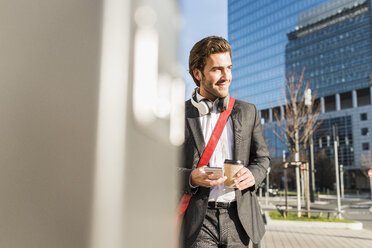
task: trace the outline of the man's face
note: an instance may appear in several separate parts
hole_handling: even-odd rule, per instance
[[[200,70],[196,69],[194,71],[194,75],[200,82],[200,95],[201,95],[213,101],[217,98],[222,98],[228,96],[229,92],[229,88],[232,78],[231,70],[232,66],[230,55],[227,51],[226,53],[221,53],[211,54],[207,59],[206,64],[204,68],[203,75]]]

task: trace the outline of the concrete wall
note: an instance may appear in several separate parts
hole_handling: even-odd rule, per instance
[[[0,155],[0,247],[24,248],[144,247],[174,247],[174,214],[176,203],[177,182],[175,172],[178,162],[178,150],[169,140],[169,119],[156,119],[152,126],[140,125],[134,120],[132,108],[133,58],[134,35],[137,27],[134,23],[136,9],[142,5],[148,5],[150,1],[76,0],[55,1],[1,0],[0,8]],[[175,62],[177,50],[176,27],[172,27],[172,33],[160,34],[160,61]],[[162,26],[172,18],[169,13],[177,14],[177,5],[173,0],[162,4],[156,3],[155,12],[159,14],[157,25]],[[158,70],[175,77],[174,70],[166,67]],[[118,45],[119,50],[106,43]],[[113,39],[107,38],[107,34],[113,34]],[[161,131],[154,134],[154,127]],[[110,224],[116,231],[111,233]],[[106,12],[110,8],[114,13]]]

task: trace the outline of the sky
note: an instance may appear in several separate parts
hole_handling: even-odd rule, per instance
[[[223,37],[227,39],[227,0],[180,0],[180,10],[183,21],[183,25],[180,32],[179,56],[181,65],[182,65],[181,74],[186,86],[186,99],[189,99],[192,91],[196,86],[188,72],[188,59],[189,53],[193,45],[204,37],[215,35]]]

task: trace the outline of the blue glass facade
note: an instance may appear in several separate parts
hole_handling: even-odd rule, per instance
[[[325,119],[321,124],[314,135],[313,139],[314,141],[314,150],[315,154],[316,154],[323,149],[325,150],[327,156],[334,159],[334,143],[333,126],[337,127],[336,128],[336,138],[339,142],[338,149],[338,157],[339,163],[348,166],[354,166],[354,151],[353,147],[352,124],[352,119],[350,115],[349,116],[345,116],[333,118]]]
[[[369,15],[367,2],[342,11],[336,14],[297,30],[288,34],[289,41],[286,50],[286,74],[293,73],[299,74],[305,68],[305,79],[309,80],[312,88],[317,97],[330,95],[368,87],[370,82],[369,77],[372,73],[371,25]]]
[[[266,125],[263,126],[263,131],[265,139],[265,141],[268,147],[270,155],[273,157],[278,157],[282,156],[284,150],[287,154],[288,150],[286,146],[281,140],[277,138],[273,131],[274,128],[277,133],[281,132],[279,131],[279,127],[276,125],[269,127]]]
[[[228,38],[233,50],[232,64],[233,81],[230,89],[231,95],[238,98],[256,104],[259,110],[281,105],[283,96],[282,89],[285,73],[285,49],[288,42],[287,33],[292,32],[297,25],[298,19],[298,15],[327,1],[324,0],[286,0],[282,1],[264,0],[228,0]]]

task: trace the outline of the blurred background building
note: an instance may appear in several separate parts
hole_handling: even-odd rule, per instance
[[[277,128],[273,116],[275,112],[283,114],[284,94],[283,96],[284,77],[294,73],[298,75],[304,70],[305,81],[309,81],[321,108],[320,118],[323,122],[314,135],[315,157],[322,151],[329,157],[333,156],[333,143],[332,126],[336,125],[339,142],[338,160],[345,168],[345,187],[360,189],[369,187],[367,178],[364,174],[363,161],[370,156],[372,140],[371,130],[372,126],[372,37],[371,0],[295,1],[256,1],[230,0],[228,10],[228,36],[233,49],[233,66],[234,83],[231,87],[232,95],[256,104],[260,110],[266,137],[273,157],[281,157],[286,147],[273,133],[272,129]]]

